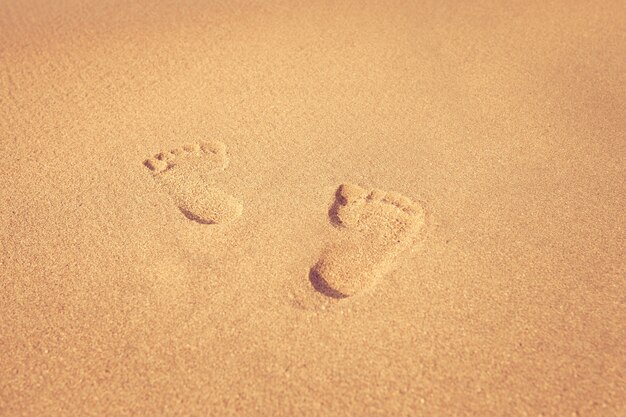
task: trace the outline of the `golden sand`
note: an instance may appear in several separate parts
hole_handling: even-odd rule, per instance
[[[507,2],[329,2],[7,0],[0,3],[0,416],[260,415],[311,416],[626,416],[626,76],[625,5],[619,1]]]

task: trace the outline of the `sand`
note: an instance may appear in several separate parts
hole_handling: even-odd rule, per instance
[[[311,416],[572,416],[626,416],[626,77],[625,6],[619,1],[517,2],[269,2],[8,0],[0,5],[0,416],[260,415]]]

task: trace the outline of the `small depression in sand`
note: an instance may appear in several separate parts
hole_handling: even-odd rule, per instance
[[[377,189],[369,190],[353,184],[343,184],[337,190],[334,202],[329,212],[330,222],[341,230],[340,237],[327,245],[314,267],[310,270],[309,279],[314,288],[319,292],[334,299],[343,299],[373,287],[379,280],[391,271],[400,255],[405,252],[415,243],[424,224],[425,214],[421,205],[402,195],[394,192],[385,192]]]
[[[214,184],[211,178],[212,174],[226,169],[229,162],[226,146],[218,141],[208,141],[185,146],[166,152],[159,153],[144,162],[145,166],[152,171],[155,179],[159,184],[171,197],[175,204],[186,217],[201,224],[229,223],[241,215],[243,207],[240,201]]]

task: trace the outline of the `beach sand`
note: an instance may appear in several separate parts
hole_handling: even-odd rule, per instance
[[[503,2],[269,2],[6,0],[0,6],[0,416],[256,416],[626,416],[626,80],[625,5],[620,1]]]

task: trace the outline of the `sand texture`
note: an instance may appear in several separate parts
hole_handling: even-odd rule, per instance
[[[0,416],[626,416],[626,6],[623,1],[389,1],[3,0],[0,7]]]

